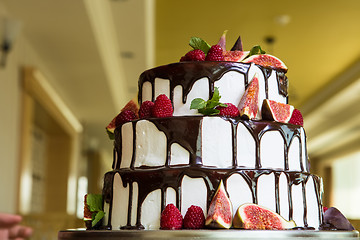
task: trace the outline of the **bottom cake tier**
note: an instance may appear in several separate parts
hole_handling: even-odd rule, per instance
[[[301,228],[311,228],[318,229],[322,223],[323,215],[321,196],[322,192],[322,182],[320,177],[308,173],[265,169],[259,170],[235,168],[229,169],[209,168],[197,166],[182,165],[174,167],[143,168],[115,170],[105,174],[103,191],[105,216],[104,226],[113,230],[124,229],[145,229],[156,230],[160,228],[160,215],[166,205],[172,203],[179,208],[183,216],[191,205],[196,205],[201,207],[206,215],[211,200],[221,180],[222,180],[233,206],[234,213],[241,204],[248,203],[255,203],[275,211],[288,220],[294,220],[297,226]]]

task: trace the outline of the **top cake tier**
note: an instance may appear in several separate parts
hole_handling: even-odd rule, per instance
[[[222,103],[231,103],[238,106],[246,88],[257,72],[259,82],[259,109],[258,116],[261,116],[261,106],[264,99],[268,99],[283,103],[288,103],[288,81],[285,72],[260,66],[253,63],[221,62],[212,62],[206,61],[204,62],[181,62],[157,67],[146,71],[142,73],[139,79],[139,91],[138,100],[140,104],[145,101],[154,101],[158,95],[163,94],[167,95],[170,99],[173,105],[174,111],[173,116],[199,115],[198,111],[190,108],[191,101],[196,98],[201,98],[208,101],[212,96],[216,86],[219,90]]]

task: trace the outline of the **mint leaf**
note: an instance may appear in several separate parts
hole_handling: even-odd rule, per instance
[[[202,50],[206,55],[207,53],[211,47],[207,42],[202,39],[198,37],[191,37],[189,44],[192,48],[197,49],[199,49]]]
[[[86,201],[88,205],[91,212],[100,211],[104,210],[103,209],[103,202],[102,195],[100,194],[88,194],[86,200],[88,201]]]
[[[263,50],[261,48],[259,45],[257,45],[253,47],[250,51],[249,56],[263,54],[267,53]]]
[[[94,227],[105,215],[104,211],[100,211],[96,213],[95,213],[92,218],[93,218],[92,221],[92,227]]]
[[[190,107],[190,109],[201,109],[206,107],[206,101],[200,98],[196,98],[192,100]]]
[[[223,103],[220,103],[220,99],[221,97],[219,93],[219,91],[217,87],[215,87],[214,92],[212,98],[207,101],[204,100],[200,98],[196,98],[192,100],[190,107],[190,109],[198,109],[198,112],[204,115],[218,115],[220,111],[218,109],[214,109],[218,106],[225,107],[227,107],[227,105]]]

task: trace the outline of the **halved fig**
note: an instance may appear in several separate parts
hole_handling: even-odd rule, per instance
[[[254,230],[280,230],[289,229],[297,226],[293,220],[289,221],[285,220],[282,216],[271,210],[253,203],[249,204],[244,204],[239,207],[234,217],[233,222],[233,228],[240,228]]]
[[[233,217],[232,208],[232,204],[228,196],[224,186],[223,182],[221,181],[215,194],[210,204],[209,208],[205,222],[206,227],[217,228],[221,228],[228,229],[231,227],[232,223],[232,215]]]
[[[246,89],[244,94],[242,97],[238,106],[241,118],[252,119],[256,118],[259,108],[258,105],[259,85],[258,76],[256,73],[253,78],[250,82]]]
[[[262,106],[261,113],[263,121],[264,120],[268,120],[280,122],[284,123],[288,123],[291,118],[294,108],[292,105],[282,103],[267,99],[264,99]]]
[[[227,61],[240,62],[244,59],[249,55],[249,51],[244,51],[234,50],[232,51],[223,51],[224,60]]]
[[[282,71],[287,72],[288,69],[286,65],[278,58],[269,54],[260,54],[258,55],[253,55],[243,60],[244,63],[250,63],[252,62],[256,64],[264,67],[282,70]]]

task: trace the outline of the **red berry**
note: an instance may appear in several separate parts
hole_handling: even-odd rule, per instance
[[[150,101],[146,101],[142,103],[141,106],[139,110],[139,116],[141,119],[148,118],[152,116],[152,110],[154,106],[154,103]]]
[[[122,111],[116,118],[115,121],[115,125],[116,127],[124,123],[129,122],[136,119],[137,118],[134,112],[130,110],[124,110],[126,111]]]
[[[180,60],[180,62],[187,61],[189,61],[187,57],[186,56],[182,56]]]
[[[231,117],[236,117],[240,115],[239,110],[236,106],[230,103],[224,103],[228,106],[226,107],[216,107],[216,109],[220,110],[219,116],[220,114],[220,116]]]
[[[323,207],[323,212],[325,213],[328,209],[328,207],[324,206]]]
[[[156,99],[154,103],[154,106],[152,110],[152,116],[155,117],[161,118],[166,117],[171,117],[173,114],[173,108],[170,99],[164,94],[160,94]]]
[[[298,109],[294,109],[291,117],[289,121],[290,124],[299,125],[299,126],[303,126],[303,118],[301,113]]]
[[[170,230],[174,230],[181,229],[183,224],[183,219],[181,214],[178,208],[177,208],[172,204],[168,204],[163,211],[161,215],[160,224],[160,228],[163,229]]]
[[[194,49],[196,50],[193,50],[187,53],[185,56],[188,62],[189,61],[204,61],[205,59],[205,54],[202,50],[198,49]]]
[[[200,229],[204,228],[205,222],[205,217],[202,208],[198,206],[191,205],[191,206],[187,211],[185,215],[183,224],[185,229]]]
[[[219,45],[213,45],[209,50],[206,56],[205,60],[208,61],[224,61],[223,50]]]

